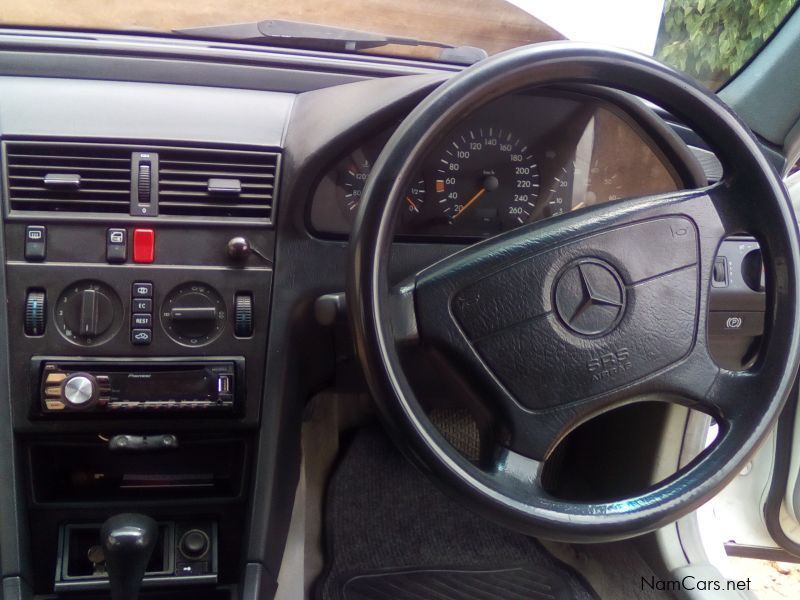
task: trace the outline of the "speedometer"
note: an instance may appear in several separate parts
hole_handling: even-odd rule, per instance
[[[500,128],[487,127],[470,129],[448,141],[438,158],[434,175],[434,199],[441,213],[452,224],[470,233],[490,233],[497,230],[508,229],[525,223],[532,216],[539,194],[539,170],[533,154],[514,132]]]

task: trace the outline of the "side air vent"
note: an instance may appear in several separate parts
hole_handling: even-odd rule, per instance
[[[77,213],[111,213],[128,214],[130,205],[130,174],[131,152],[127,148],[96,144],[21,142],[5,142],[4,146],[7,169],[7,193],[10,211],[55,211]]]
[[[247,151],[161,148],[157,150],[159,155],[159,214],[195,217],[206,217],[252,219],[270,222],[278,168],[278,153]]]

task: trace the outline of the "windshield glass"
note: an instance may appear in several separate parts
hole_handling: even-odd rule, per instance
[[[191,28],[279,19],[334,26],[461,46],[476,46],[491,54],[514,47],[540,41],[568,39],[609,43],[653,55],[717,89],[763,45],[789,12],[796,0],[558,0],[343,0],[171,0],[5,0],[0,6],[0,22],[6,25],[111,30],[171,32]],[[393,45],[357,50],[392,56],[432,59],[440,58],[441,47]],[[308,41],[297,40],[296,47],[308,47]],[[207,30],[198,36],[212,37]]]

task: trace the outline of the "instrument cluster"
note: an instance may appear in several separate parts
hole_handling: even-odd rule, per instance
[[[502,97],[470,115],[436,147],[432,148],[400,200],[402,206],[398,234],[446,239],[487,237],[531,222],[617,199],[674,191],[681,187],[681,181],[653,141],[626,115],[611,103],[588,96],[564,92],[540,92]],[[313,197],[310,214],[311,229],[320,234],[349,234],[373,164],[394,130],[389,128],[343,157],[322,179]]]

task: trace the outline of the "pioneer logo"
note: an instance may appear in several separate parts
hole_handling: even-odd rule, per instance
[[[611,378],[631,368],[632,367],[630,352],[628,348],[623,347],[591,358],[587,363],[587,368],[592,377],[592,381],[599,381]]]

